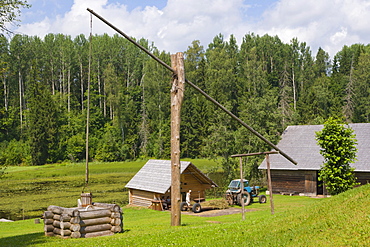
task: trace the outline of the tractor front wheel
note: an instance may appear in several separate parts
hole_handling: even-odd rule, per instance
[[[200,213],[201,211],[201,207],[200,203],[195,203],[192,208],[192,211],[195,213]]]
[[[246,206],[250,204],[251,200],[251,195],[247,192],[243,192],[242,194],[238,194],[237,199],[238,202],[241,207],[242,203],[242,200],[244,200],[244,205]]]
[[[267,199],[265,195],[260,195],[259,198],[259,203],[266,203],[267,201]]]

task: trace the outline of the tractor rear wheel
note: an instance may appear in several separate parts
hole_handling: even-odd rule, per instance
[[[243,192],[242,194],[238,194],[237,199],[239,205],[241,206],[242,204],[242,200],[244,200],[244,205],[246,206],[250,204],[251,200],[251,195],[247,192]]]
[[[259,198],[259,203],[266,203],[267,201],[267,199],[265,195],[260,195]]]
[[[183,211],[187,211],[188,207],[187,203],[185,202],[181,202],[180,206],[180,210]]]
[[[201,207],[200,203],[195,203],[192,208],[192,211],[195,213],[200,213],[201,211]]]

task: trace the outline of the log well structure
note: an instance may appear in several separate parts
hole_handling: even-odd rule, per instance
[[[43,215],[44,223],[44,232],[46,236],[58,236],[64,238],[85,238],[103,236],[107,236],[122,232],[123,230],[123,216],[121,208],[116,204],[94,203],[86,207],[66,208],[52,205],[47,208]]]

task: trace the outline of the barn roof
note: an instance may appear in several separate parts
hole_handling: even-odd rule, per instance
[[[320,153],[320,149],[315,138],[315,133],[323,129],[323,125],[302,125],[298,126],[288,126],[282,135],[282,138],[277,146],[296,161],[297,161],[297,165],[293,164],[281,155],[278,154],[270,155],[270,165],[271,169],[280,170],[319,170],[324,161],[324,159]],[[370,123],[355,123],[348,126],[353,129],[357,140],[357,161],[351,165],[358,172],[370,172]],[[258,169],[266,169],[266,160],[264,160]]]
[[[138,172],[127,184],[125,187],[135,189],[147,191],[164,194],[171,186],[171,160],[149,160]],[[204,174],[194,165],[190,162],[185,161],[181,161],[181,174],[190,172],[200,183],[204,184],[208,184],[217,187],[217,184],[216,184]]]

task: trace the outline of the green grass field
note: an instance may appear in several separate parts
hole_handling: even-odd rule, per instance
[[[124,206],[127,200],[127,193],[123,187],[131,177],[146,161],[125,163],[91,163],[91,183],[88,188],[94,194],[94,201],[105,202],[114,202],[123,206],[124,216],[124,232],[113,236],[84,239],[62,239],[55,237],[45,237],[43,233],[43,224],[35,224],[33,219],[21,220],[13,222],[0,222],[0,246],[54,246],[58,245],[69,246],[166,246],[170,245],[183,246],[313,246],[370,246],[370,185],[363,186],[333,197],[319,199],[304,197],[274,195],[275,214],[271,216],[269,200],[267,204],[254,203],[246,208],[252,210],[246,213],[246,220],[242,222],[240,214],[211,217],[202,217],[190,215],[182,215],[182,226],[176,227],[170,227],[170,213],[147,209]],[[26,217],[36,217],[51,204],[67,207],[74,206],[84,184],[84,164],[64,164],[38,167],[16,167],[9,169],[7,178],[0,180],[0,190],[1,196],[0,209],[7,211],[13,209],[23,218],[23,210]],[[203,160],[200,165],[193,161],[203,171],[213,165]]]

